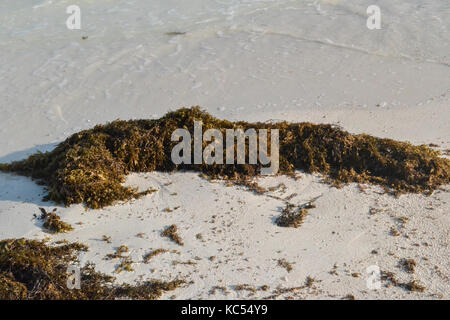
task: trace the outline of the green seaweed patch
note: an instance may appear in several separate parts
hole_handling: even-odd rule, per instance
[[[0,171],[17,173],[37,179],[49,189],[47,199],[67,205],[83,203],[90,208],[101,208],[117,202],[141,197],[149,192],[140,193],[134,188],[124,186],[125,176],[131,172],[141,172],[185,170],[199,171],[212,179],[216,178],[241,181],[259,175],[262,164],[185,164],[175,165],[171,159],[171,150],[179,142],[171,141],[171,135],[178,128],[187,129],[191,134],[191,144],[194,138],[194,121],[202,121],[204,130],[213,128],[221,130],[225,136],[225,129],[278,129],[280,137],[279,146],[279,174],[294,175],[295,170],[302,170],[308,173],[321,173],[327,177],[327,181],[338,187],[351,182],[376,184],[395,194],[409,192],[430,194],[441,185],[450,183],[450,160],[442,157],[439,152],[425,145],[416,146],[406,142],[378,138],[365,134],[354,135],[332,125],[303,122],[295,123],[286,122],[264,123],[233,122],[216,118],[196,107],[179,109],[168,113],[160,119],[144,120],[115,121],[73,134],[50,152],[33,154],[28,159],[7,164],[0,164]],[[248,159],[248,141],[246,141],[246,159]],[[203,148],[208,143],[204,141]]]
[[[60,246],[48,246],[45,241],[23,239],[9,239],[0,241],[0,300],[21,299],[93,299],[97,300],[112,299],[158,299],[164,292],[173,290],[185,284],[185,280],[176,280],[168,282],[153,280],[137,283],[136,285],[126,284],[116,285],[114,277],[103,274],[96,271],[93,264],[88,264],[80,269],[81,283],[81,289],[69,289],[67,283],[69,275],[67,271],[68,266],[78,264],[77,256],[80,252],[88,250],[86,246],[77,242]]]

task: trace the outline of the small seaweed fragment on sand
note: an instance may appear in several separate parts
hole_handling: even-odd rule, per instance
[[[120,263],[116,266],[115,271],[116,273],[120,273],[124,271],[129,272],[131,272],[135,270],[132,268],[132,264],[133,262],[130,257],[122,257]]]
[[[201,233],[197,233],[199,234],[196,234],[196,239],[203,241],[204,239],[202,234]]]
[[[307,173],[321,173],[327,177],[327,181],[338,187],[349,182],[376,184],[395,194],[409,192],[430,194],[441,186],[450,183],[450,160],[442,157],[440,153],[425,145],[416,146],[411,143],[379,138],[364,134],[353,135],[333,125],[292,122],[265,123],[233,122],[216,118],[196,107],[179,109],[168,113],[160,119],[144,120],[115,121],[73,134],[50,152],[34,154],[24,160],[0,165],[0,171],[16,173],[36,179],[47,186],[48,192],[46,199],[69,205],[83,202],[89,208],[102,208],[121,200],[125,201],[144,195],[133,188],[124,186],[125,176],[131,172],[141,172],[185,170],[198,171],[212,178],[237,181],[260,175],[261,163],[228,165],[224,164],[174,164],[171,156],[173,148],[180,142],[170,139],[175,129],[186,128],[190,133],[192,146],[194,139],[194,121],[202,121],[204,130],[216,128],[225,136],[227,129],[256,129],[279,130],[279,174],[294,175],[296,170],[302,170]],[[245,140],[245,159],[249,158],[249,141]],[[238,163],[236,151],[234,163]],[[203,148],[208,144],[203,141]]]
[[[279,259],[278,262],[278,266],[285,268],[288,272],[291,272],[293,269],[292,264],[287,261],[284,259]]]
[[[41,212],[41,214],[39,218],[40,220],[44,221],[43,226],[45,229],[52,233],[65,233],[73,230],[73,228],[70,224],[63,222],[59,216],[55,213],[57,209],[55,208],[52,212],[48,212],[43,208],[39,208]]]
[[[169,36],[185,35],[186,33],[187,32],[173,31],[171,32],[166,32],[165,34]]]
[[[383,212],[383,210],[379,208],[377,208],[371,207],[369,210],[369,215],[373,216],[378,214],[382,212]]]
[[[288,203],[284,209],[283,208],[282,212],[280,216],[276,218],[275,222],[278,226],[283,227],[292,227],[296,228],[300,227],[308,213],[307,209],[295,206],[295,205]]]
[[[316,279],[310,276],[307,276],[306,280],[305,281],[305,287],[309,288],[313,287],[314,283],[318,282],[317,281]]]
[[[229,293],[228,289],[226,287],[222,286],[213,286],[209,292],[210,295],[215,295],[217,291],[221,291],[223,295],[228,295]]]
[[[172,225],[168,227],[160,234],[164,237],[167,237],[176,243],[181,246],[185,245],[184,244],[181,238],[177,233],[178,229],[176,225]]]
[[[257,290],[254,286],[247,284],[240,284],[235,286],[234,285],[234,290],[237,291],[248,291],[252,293],[256,293],[257,291]]]
[[[151,259],[155,256],[163,253],[168,252],[168,251],[169,250],[160,248],[161,249],[158,249],[154,250],[143,256],[143,259],[144,263],[149,263]]]
[[[129,250],[127,246],[126,245],[122,245],[118,247],[117,247],[115,252],[112,254],[107,254],[106,257],[108,259],[113,259],[124,258],[123,254],[129,252]]]
[[[412,273],[411,274],[415,272],[415,267],[417,266],[417,262],[413,259],[410,258],[408,259],[405,258],[400,260],[399,264],[403,269],[405,271],[408,273]]]
[[[59,246],[51,246],[42,241],[23,239],[7,239],[0,242],[0,300],[11,299],[61,300],[74,299],[86,300],[137,299],[158,299],[165,291],[171,291],[186,283],[182,280],[176,280],[168,282],[157,280],[151,280],[133,285],[129,284],[115,284],[115,278],[96,271],[93,264],[88,264],[80,268],[81,282],[81,288],[77,290],[69,289],[67,285],[69,274],[67,270],[68,266],[78,264],[77,256],[80,252],[88,250],[86,246],[79,243],[75,243]]]
[[[249,178],[241,177],[240,178],[234,181],[233,181],[235,185],[246,187],[248,190],[257,194],[261,195],[267,192],[268,190],[260,186],[257,182],[253,181],[252,182]]]
[[[405,289],[406,291],[413,292],[424,292],[426,288],[420,284],[417,280],[413,280],[408,282],[400,282],[395,276],[392,272],[386,271],[382,271],[381,274],[381,280],[383,280],[387,282],[386,287],[393,285],[397,287]]]
[[[400,233],[396,227],[391,227],[390,231],[389,232],[390,235],[395,237],[400,236]]]
[[[174,266],[181,265],[197,265],[197,263],[191,260],[185,261],[180,261],[174,260],[176,261],[172,261],[172,265]]]
[[[421,293],[425,291],[425,287],[420,284],[417,280],[413,280],[407,283],[403,284],[403,287],[407,290],[411,292],[421,292]]]
[[[112,241],[111,242],[111,238],[110,236],[102,235],[102,241],[105,241],[107,243],[111,243]]]

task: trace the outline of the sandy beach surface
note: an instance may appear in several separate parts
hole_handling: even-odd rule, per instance
[[[366,27],[368,1],[243,1],[145,1],[78,0],[82,15],[81,30],[69,30],[66,25],[68,1],[23,1],[3,0],[0,8],[0,164],[23,159],[38,150],[45,152],[75,132],[117,119],[159,118],[169,110],[198,105],[218,118],[252,121],[305,121],[335,124],[352,133],[361,133],[429,145],[448,154],[450,143],[450,7],[448,1],[374,1],[381,9],[382,29],[370,30]],[[132,282],[139,279],[186,279],[189,284],[165,295],[162,299],[338,299],[352,296],[358,299],[449,299],[450,186],[444,186],[429,196],[408,193],[397,198],[384,193],[378,186],[350,184],[338,190],[323,182],[323,176],[297,172],[297,179],[282,176],[258,178],[257,183],[270,191],[262,195],[219,181],[209,181],[192,172],[155,173],[129,175],[126,183],[142,190],[152,187],[159,190],[141,199],[96,210],[86,210],[81,204],[64,207],[42,200],[46,190],[26,177],[0,173],[0,239],[20,238],[78,241],[89,245],[89,251],[80,255],[80,264],[93,261],[99,271],[114,274],[120,282]],[[314,199],[315,205],[300,228],[281,228],[273,222],[287,203],[301,204]],[[55,235],[47,234],[33,215],[39,213],[39,207],[56,212],[76,229],[71,233]],[[369,284],[373,265],[385,272],[392,272],[402,284],[415,280],[425,288],[423,292],[411,292],[382,279],[380,288],[374,290]],[[113,273],[119,261],[104,258],[121,245],[128,246],[134,272]],[[179,245],[161,236],[161,231],[171,224],[176,224],[184,245]],[[402,259],[412,259],[417,263],[414,272],[406,272],[401,264]],[[143,256],[155,249],[168,249],[145,264]],[[102,240],[104,235],[111,238],[110,243]],[[301,288],[309,278],[309,286]]]

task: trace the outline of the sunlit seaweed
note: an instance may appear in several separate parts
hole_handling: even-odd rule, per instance
[[[38,208],[41,210],[41,214],[39,218],[40,220],[44,221],[43,226],[45,229],[52,233],[62,233],[69,232],[73,230],[73,227],[69,224],[61,220],[61,218],[55,213],[56,211],[56,207],[52,212],[48,212],[43,208]]]
[[[241,128],[245,130],[249,128],[262,129],[279,129],[280,137],[280,148],[279,152],[280,174],[292,174],[297,169],[310,173],[318,172],[327,176],[329,181],[337,186],[351,182],[377,184],[394,193],[412,192],[429,194],[440,186],[450,182],[450,160],[440,157],[439,151],[435,151],[425,145],[415,146],[410,143],[378,138],[364,134],[353,135],[333,125],[289,122],[269,123],[232,122],[218,119],[203,111],[198,107],[177,109],[156,120],[144,120],[116,121],[74,134],[56,147],[53,151],[35,154],[24,160],[6,164],[0,164],[0,171],[14,172],[37,179],[48,187],[48,199],[68,206],[75,203],[82,203],[91,208],[100,208],[112,204],[116,201],[139,197],[146,193],[140,193],[135,189],[122,185],[128,172],[140,172],[186,170],[193,170],[202,172],[208,176],[216,178],[242,180],[258,175],[261,165],[240,164],[230,165],[183,164],[175,165],[171,159],[171,150],[178,142],[171,141],[172,132],[179,128],[188,129],[193,140],[194,120],[202,121],[204,131],[213,128],[221,130]]]
[[[167,237],[173,241],[174,242],[181,246],[185,245],[184,244],[181,238],[178,234],[178,227],[175,225],[171,225],[164,229],[160,236]]]
[[[169,282],[154,280],[139,283],[135,285],[127,284],[115,285],[115,278],[95,271],[94,265],[88,264],[80,269],[80,289],[71,288],[67,285],[69,276],[68,267],[77,263],[77,254],[88,249],[85,245],[75,243],[59,246],[51,246],[42,241],[22,239],[10,239],[0,241],[0,300],[23,299],[96,299],[157,299],[166,291],[171,291],[185,283],[182,279]]]

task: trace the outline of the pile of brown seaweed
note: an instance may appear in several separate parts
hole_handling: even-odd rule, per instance
[[[77,260],[77,253],[87,250],[87,246],[77,243],[73,243],[60,246],[49,246],[43,241],[20,239],[8,239],[0,242],[0,300],[27,299],[93,299],[97,300],[110,299],[158,299],[163,292],[173,290],[185,283],[182,279],[169,282],[154,280],[132,285],[128,284],[114,285],[115,278],[95,271],[93,264],[88,264],[80,269],[80,289],[70,289],[67,284],[69,279],[68,266],[75,264]]]
[[[143,195],[136,190],[122,185],[128,172],[141,172],[183,170],[195,170],[215,178],[230,179],[244,179],[257,175],[261,166],[248,164],[223,165],[189,164],[175,165],[171,159],[171,150],[178,142],[171,141],[171,136],[174,130],[181,128],[188,130],[193,140],[194,120],[202,121],[204,131],[212,128],[221,130],[230,129],[279,129],[280,138],[279,155],[280,174],[292,174],[296,168],[309,173],[319,172],[328,176],[330,182],[336,185],[349,182],[370,183],[378,184],[395,193],[413,192],[422,193],[430,193],[441,185],[450,183],[450,161],[440,157],[440,153],[424,145],[416,146],[406,142],[378,138],[364,134],[353,135],[332,125],[305,123],[260,123],[232,122],[215,118],[198,107],[177,109],[156,120],[144,120],[116,121],[74,134],[56,147],[52,152],[32,154],[28,159],[8,164],[0,164],[0,171],[14,172],[40,180],[48,187],[48,199],[68,205],[75,203],[83,203],[92,208],[99,208],[109,205],[118,200],[125,200]]]
[[[52,212],[48,212],[43,208],[39,208],[41,212],[41,214],[38,218],[43,221],[44,221],[43,226],[46,230],[52,233],[62,233],[69,232],[73,230],[73,227],[69,224],[61,220],[61,218],[55,213],[57,209],[55,208]]]

